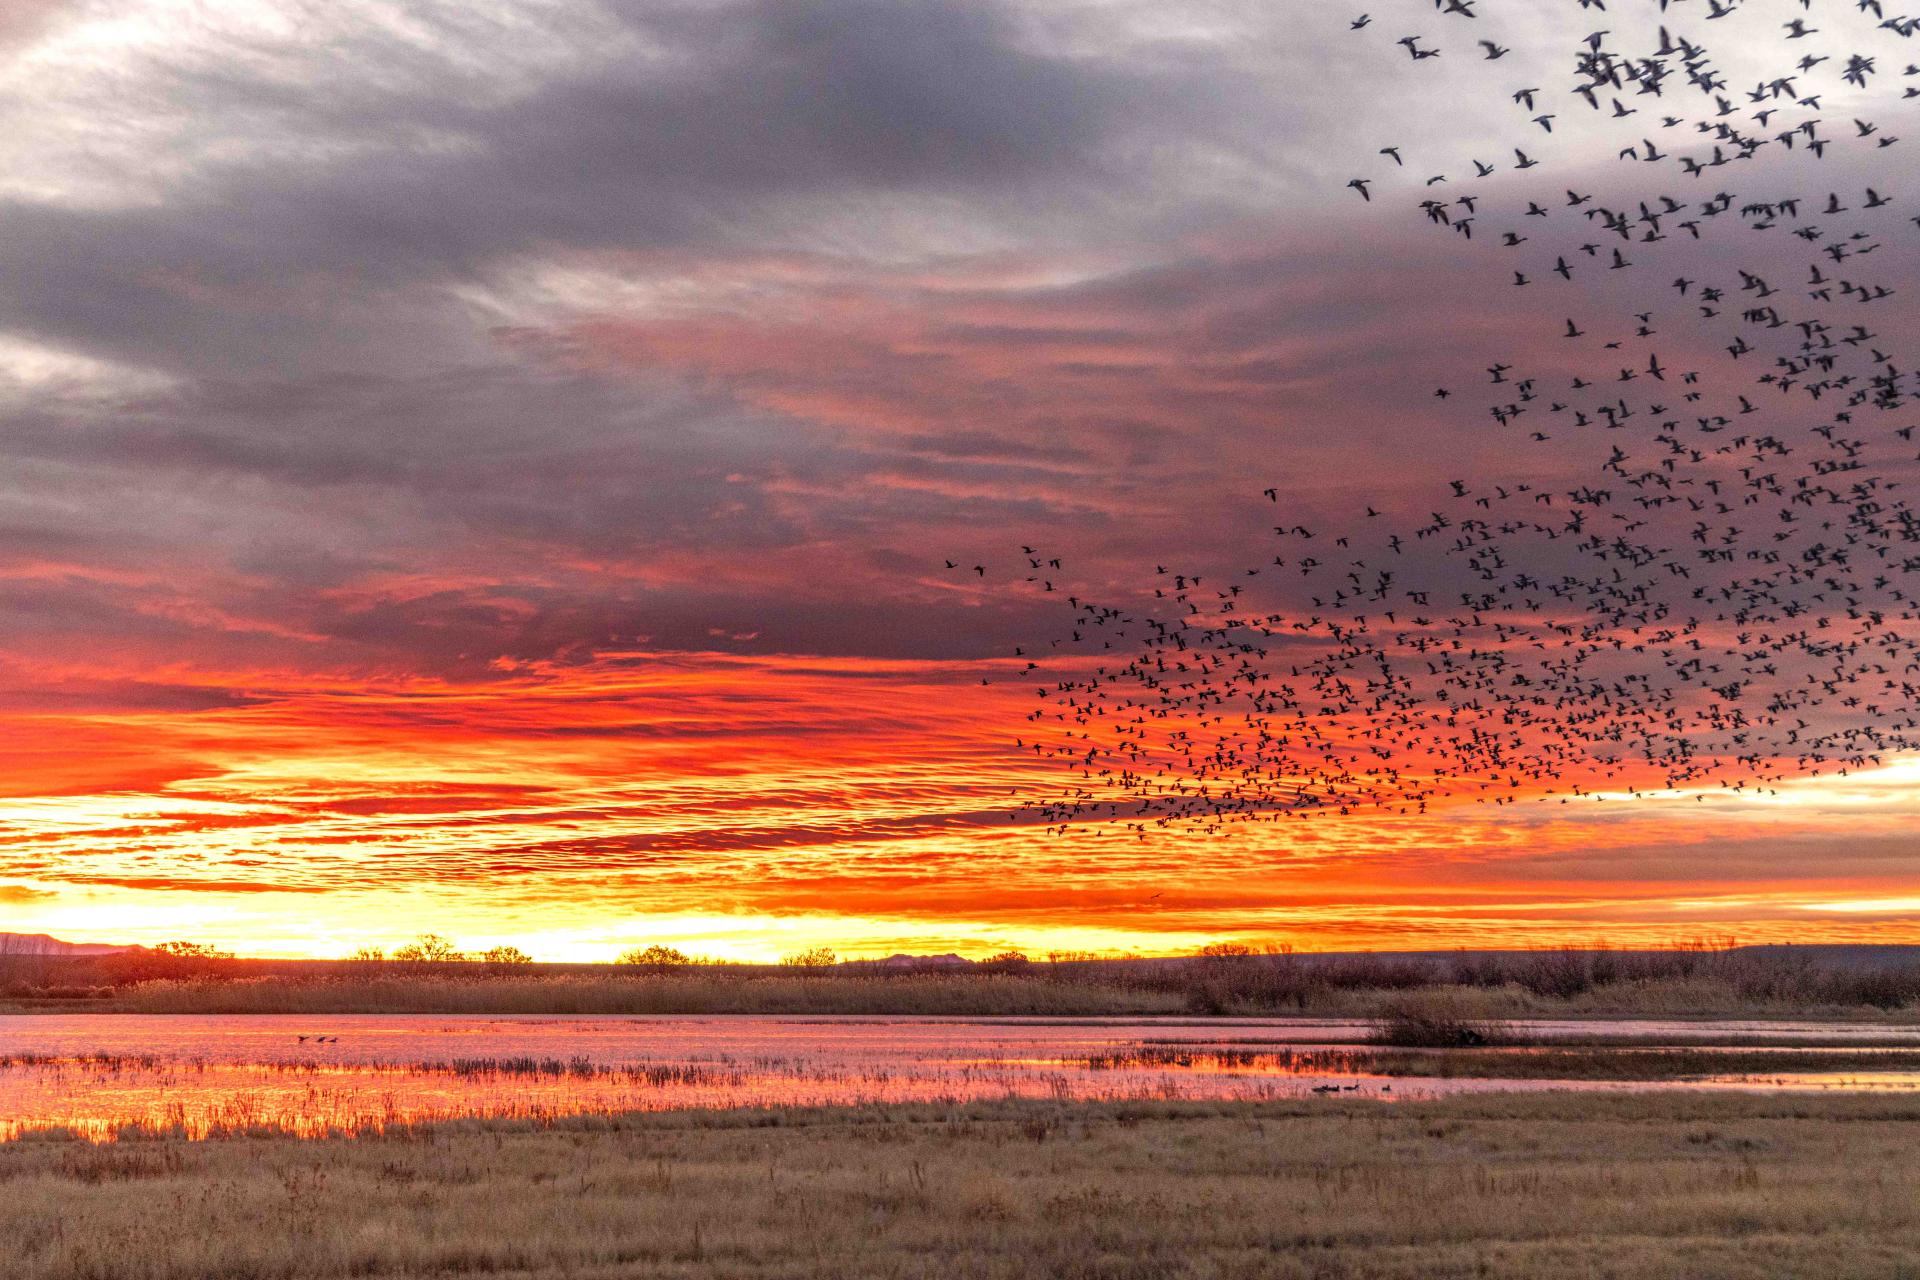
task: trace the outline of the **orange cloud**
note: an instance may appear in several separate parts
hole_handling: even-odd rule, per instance
[[[1310,947],[1504,945],[1561,940],[1666,941],[1707,931],[1757,938],[1893,937],[1905,926],[1899,911],[1820,912],[1822,904],[1895,898],[1909,813],[1897,802],[1847,814],[1838,794],[1772,807],[1716,799],[1708,821],[1681,799],[1618,805],[1603,821],[1545,806],[1246,827],[1207,841],[1174,829],[1141,838],[1096,825],[1056,839],[1008,815],[1008,795],[1046,780],[1001,742],[1018,731],[1023,707],[1000,662],[888,662],[697,653],[631,654],[484,681],[280,682],[254,703],[166,716],[134,711],[41,718],[48,731],[98,743],[136,734],[173,769],[85,793],[23,793],[0,806],[0,877],[47,887],[6,897],[8,927],[76,931],[151,942],[188,932],[242,948],[329,955],[433,926],[470,936],[547,938],[549,948],[589,958],[621,937],[704,930],[734,954],[771,956],[800,936],[862,951],[954,938],[972,945],[1100,945],[1163,952],[1215,935],[1277,937]]]

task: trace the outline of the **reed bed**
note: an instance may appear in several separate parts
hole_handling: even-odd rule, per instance
[[[738,976],[700,972],[606,977],[554,976],[474,978],[438,974],[306,979],[159,980],[128,987],[88,1006],[103,1011],[147,1013],[396,1013],[606,1015],[688,1014],[1039,1016],[1115,1016],[1180,1013],[1185,1005],[1177,994],[1004,975],[912,975],[893,977]]]
[[[530,1077],[542,1079],[601,1080],[656,1087],[741,1086],[750,1074],[744,1066],[728,1063],[656,1062],[601,1064],[579,1055],[568,1059],[521,1057],[463,1058],[449,1061],[390,1065],[378,1063],[375,1068],[413,1074],[445,1074],[467,1079]],[[818,1074],[817,1070],[796,1065],[760,1063],[756,1069],[764,1074],[784,1069],[787,1074]]]
[[[615,1277],[953,1280],[1230,1280],[1244,1276],[1368,1280],[1606,1276],[1619,1280],[1785,1280],[1808,1276],[1911,1277],[1920,1258],[1920,1098],[1625,1095],[1479,1096],[1395,1107],[1343,1098],[1239,1105],[1010,1103],[464,1122],[316,1142],[241,1136],[209,1144],[158,1138],[103,1147],[55,1140],[0,1145],[0,1227],[10,1280],[322,1280],[350,1276],[611,1280]]]
[[[1088,1055],[1075,1063],[1095,1071],[1145,1070],[1158,1068],[1225,1073],[1274,1074],[1294,1076],[1360,1076],[1401,1079],[1459,1079],[1653,1082],[1729,1078],[1834,1077],[1912,1073],[1914,1087],[1920,1090],[1920,1049],[1613,1047],[1552,1047],[1504,1048],[1491,1052],[1325,1047],[1272,1049],[1144,1044]]]
[[[229,1062],[96,1053],[62,1057],[32,1053],[0,1056],[0,1142],[50,1133],[102,1142],[188,1137],[369,1135],[464,1117],[542,1120],[703,1107],[773,1112],[814,1105],[891,1106],[917,1101],[1038,1097],[1085,1102],[1263,1099],[1360,1091],[1404,1098],[1468,1088],[1593,1087],[1628,1081],[1651,1087],[1698,1085],[1896,1090],[1920,1088],[1920,1049],[1565,1047],[1418,1050],[1355,1046],[1283,1046],[1161,1043],[1120,1044],[1098,1052],[882,1062],[756,1054],[604,1063],[587,1058],[527,1055],[352,1063],[291,1059]]]
[[[0,1008],[186,1013],[728,1014],[958,1016],[1132,1016],[1166,1014],[1382,1016],[1411,994],[1451,1000],[1468,1019],[1630,1016],[1920,1018],[1920,964],[1901,951],[1866,957],[1816,948],[1687,948],[1665,951],[1572,950],[1415,956],[1261,954],[1242,948],[1215,948],[1215,955],[1161,960],[1084,960],[988,966],[957,972],[889,971],[860,963],[806,970],[771,966],[524,966],[503,970],[485,965],[259,961],[168,957],[0,958]]]
[[[1073,1069],[1074,1063],[995,1058],[893,1063],[766,1055],[720,1056],[705,1060],[595,1062],[587,1058],[512,1056],[404,1062],[322,1063],[309,1060],[239,1061],[165,1060],[139,1070],[108,1054],[24,1055],[0,1059],[0,1142],[51,1135],[108,1143],[162,1136],[217,1140],[241,1136],[366,1135],[469,1117],[555,1120],[703,1107],[772,1113],[807,1105],[888,1106],[917,1101],[1044,1097],[1060,1101],[1166,1101],[1183,1098],[1269,1099],[1294,1087],[1259,1074],[1195,1076],[1159,1068],[1128,1074]]]

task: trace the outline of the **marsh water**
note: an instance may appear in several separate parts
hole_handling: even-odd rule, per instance
[[[0,1016],[0,1139],[47,1129],[98,1139],[160,1131],[193,1134],[271,1129],[313,1135],[467,1117],[551,1119],[647,1110],[889,1104],[1031,1097],[1098,1100],[1250,1100],[1342,1094],[1402,1100],[1469,1091],[1528,1089],[1806,1089],[1911,1090],[1920,1087],[1920,1071],[1879,1069],[1876,1050],[1920,1048],[1920,1027],[1877,1024],[1677,1021],[1537,1022],[1519,1028],[1532,1043],[1629,1043],[1693,1048],[1833,1045],[1835,1070],[1708,1074],[1646,1082],[1504,1078],[1482,1058],[1473,1076],[1382,1075],[1361,1046],[1369,1026],[1356,1020],[899,1018],[754,1016],[503,1017],[442,1015],[73,1015]]]

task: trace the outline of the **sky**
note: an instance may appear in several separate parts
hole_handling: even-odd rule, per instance
[[[1395,0],[1363,31],[1329,5],[1093,0],[10,0],[0,30],[0,929],[118,942],[205,941],[255,955],[333,956],[435,930],[473,948],[512,942],[544,960],[598,960],[649,941],[745,960],[826,944],[843,952],[1180,952],[1225,937],[1321,949],[1670,943],[1683,940],[1920,940],[1920,760],[1785,784],[1774,794],[1658,794],[1367,815],[1221,833],[1046,828],[1008,815],[1043,770],[1013,747],[1027,708],[1014,653],[1058,629],[1058,601],[1001,586],[1033,544],[1077,582],[1120,589],[1171,556],[1211,565],[1259,541],[1273,485],[1302,520],[1361,505],[1423,513],[1447,477],[1513,466],[1503,439],[1431,394],[1451,369],[1549,341],[1565,317],[1516,298],[1484,256],[1345,186],[1390,144],[1459,173],[1506,121],[1484,78],[1550,75],[1591,14],[1504,5],[1512,62],[1413,67],[1392,41],[1448,34],[1429,4]],[[1543,145],[1572,173],[1605,172],[1612,152],[1572,121]]]

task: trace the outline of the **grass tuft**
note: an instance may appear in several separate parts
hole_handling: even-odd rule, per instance
[[[1446,991],[1400,993],[1383,1001],[1370,1041],[1378,1045],[1409,1048],[1464,1049],[1491,1047],[1512,1043],[1514,1038],[1511,1028],[1504,1022],[1474,1015],[1462,995]]]

